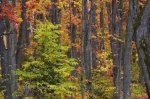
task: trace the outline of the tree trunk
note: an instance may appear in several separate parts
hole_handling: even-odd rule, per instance
[[[130,91],[131,75],[130,73],[131,69],[131,50],[132,38],[134,31],[133,24],[134,26],[134,20],[136,16],[137,12],[136,13],[137,9],[137,4],[136,0],[129,0],[129,10],[127,22],[127,31],[125,44],[124,57],[124,62],[123,66],[124,64],[123,68],[124,74],[123,79],[124,77],[123,84],[123,93],[124,91],[123,96],[123,98],[126,99],[130,99]]]
[[[139,57],[139,62],[140,60],[142,72],[144,76],[145,83],[148,96],[150,99],[150,74],[149,67],[150,65],[148,60],[150,57],[150,47],[149,42],[150,44],[149,39],[150,36],[149,31],[150,33],[149,29],[149,25],[148,22],[149,24],[150,9],[149,11],[150,7],[150,2],[149,0],[144,10],[143,14],[141,18],[141,22],[140,25],[137,30],[136,39],[137,48]]]
[[[81,51],[82,59],[82,63],[81,64],[82,68],[81,81],[81,93],[82,99],[84,99],[84,90],[85,92],[84,87],[84,82],[83,84],[84,80],[84,78],[87,64],[86,66],[86,56],[87,58],[86,53],[87,39],[87,34],[88,32],[87,29],[88,31],[87,26],[87,19],[88,21],[87,16],[87,5],[86,7],[87,3],[87,0],[82,0],[82,46],[81,44],[82,51],[81,49],[82,53]]]
[[[8,69],[10,76],[10,81],[9,81],[11,89],[11,94],[13,95],[16,90],[17,86],[16,76],[14,72],[15,72],[16,68],[16,51],[15,53],[16,49],[16,31],[14,27],[13,28],[14,24],[10,23],[10,27],[11,31],[9,32],[7,33],[9,33],[8,36],[8,63],[9,61],[8,67],[9,65]],[[14,95],[12,99],[15,99],[15,97]]]
[[[22,0],[21,4],[22,8],[21,17],[23,21],[21,23],[20,27],[18,40],[17,45],[17,51],[16,56],[17,68],[19,68],[19,70],[22,66],[23,56],[24,58],[23,51],[24,47],[26,47],[29,43],[29,31],[27,30],[28,26],[28,24],[26,16],[26,10],[25,3],[26,5],[26,0]]]
[[[91,45],[92,49],[91,47],[92,53],[91,52],[92,55],[91,57],[92,61],[92,65],[91,63],[92,68],[96,68],[98,64],[97,60],[97,56],[96,52],[98,49],[97,44],[98,46],[98,42],[96,41],[97,33],[95,25],[96,23],[96,11],[97,7],[96,6],[96,2],[92,0],[91,1],[90,16],[89,22],[90,20],[90,24],[89,28],[90,26],[89,30],[90,28],[89,32],[91,32],[91,36],[90,35],[91,42]],[[96,38],[91,38],[92,35],[93,36]]]
[[[1,35],[0,39],[1,53],[1,65],[2,75],[3,83],[2,87],[3,85],[3,90],[5,90],[4,93],[4,99],[12,99],[11,91],[10,82],[8,81],[10,81],[9,77],[9,73],[8,69],[9,71],[8,67],[9,69],[8,64],[9,66],[8,57],[8,51],[5,45],[4,44],[4,36],[8,36],[5,34],[4,35],[4,31],[6,31],[6,27],[4,23],[4,20],[1,20],[0,25],[1,23],[0,28],[1,33],[0,31]]]
[[[52,4],[52,6],[49,10],[49,14],[48,19],[50,21],[54,24],[59,24],[60,22],[60,10],[57,6],[56,3],[57,5],[58,0],[51,0]]]
[[[115,90],[113,98],[116,99],[120,99],[120,90],[121,86],[120,67],[120,62],[119,57],[120,59],[119,54],[120,54],[119,45],[119,41],[114,38],[117,38],[118,36],[120,31],[117,30],[119,30],[118,27],[119,29],[118,24],[118,20],[116,20],[117,15],[118,11],[117,13],[118,7],[117,2],[116,0],[112,0],[112,8],[110,18],[111,18],[110,21],[109,30],[111,34],[111,39],[110,37],[111,44],[112,56],[114,68],[113,66],[113,75],[114,85],[116,88],[116,90]]]
[[[73,23],[72,22],[72,15],[75,16],[76,16],[76,8],[74,2],[69,1],[70,5],[69,3],[70,9],[70,37],[71,43],[70,56],[73,58],[77,58],[77,51],[75,45],[76,36],[76,32],[77,26]]]
[[[13,99],[13,98],[15,99],[15,95],[14,97],[13,94],[16,90],[17,87],[16,76],[14,73],[16,69],[16,57],[15,53],[16,47],[16,34],[15,34],[16,32],[14,26],[14,24],[9,22],[9,20],[7,19],[4,20],[5,28],[5,34],[4,31],[2,31],[1,44],[2,51],[1,56],[1,60],[2,72],[2,76],[4,83],[3,81],[4,85],[4,90],[5,90],[4,94],[5,94],[4,98],[7,99]]]
[[[123,42],[122,44],[123,36],[123,1],[121,0],[119,0],[117,4],[117,16],[119,19],[117,23],[118,27],[118,37],[120,40],[118,42],[118,62],[119,60],[118,64],[119,62],[118,66],[119,64],[118,69],[118,81],[117,85],[118,89],[117,87],[116,91],[118,95],[117,94],[118,98],[119,99],[121,99],[122,95],[121,93],[122,91],[122,86],[121,73],[123,61],[122,62],[123,58],[123,54],[122,56],[123,52]]]
[[[104,29],[105,31],[104,27],[105,29],[104,24],[104,1],[101,1],[101,6],[100,10],[101,8],[100,17],[100,27],[101,33],[100,37],[101,35],[100,39],[100,43],[99,48],[101,51],[104,50]],[[96,45],[95,44],[95,46],[96,46]]]
[[[92,83],[91,79],[92,81],[91,68],[92,61],[91,58],[92,53],[91,48],[91,34],[92,26],[91,28],[92,24],[92,14],[93,16],[92,7],[90,10],[90,16],[88,17],[87,0],[82,0],[82,63],[83,73],[83,77],[82,77],[83,79],[85,75],[86,87],[86,93],[87,91],[90,95],[91,94],[92,88]],[[81,86],[81,89],[83,95],[83,86]],[[91,2],[93,2],[92,0]],[[82,98],[84,98],[83,96]]]

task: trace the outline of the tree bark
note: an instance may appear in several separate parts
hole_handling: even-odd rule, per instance
[[[15,73],[14,73],[16,69],[16,57],[15,53],[16,47],[16,36],[15,32],[16,33],[13,23],[9,22],[10,21],[6,18],[4,21],[5,27],[5,33],[4,35],[4,31],[2,32],[1,43],[2,52],[1,55],[1,61],[2,71],[2,75],[4,83],[5,90],[4,94],[5,94],[4,98],[7,99],[13,99],[13,98],[15,99],[15,95],[14,97],[13,94],[16,90],[17,86],[16,77]],[[4,37],[5,36],[5,39]]]
[[[1,60],[2,72],[2,76],[4,83],[3,81],[4,85],[4,90],[5,90],[4,94],[4,98],[7,99],[16,99],[16,96],[13,96],[14,92],[15,92],[17,87],[16,76],[14,72],[15,72],[16,68],[16,29],[14,23],[10,21],[6,16],[3,20],[1,20],[3,28],[0,28],[1,34],[2,35],[0,39],[1,39],[0,41],[1,45],[0,45],[2,50],[1,55]],[[15,2],[13,0],[13,6],[15,6]],[[8,1],[4,2],[2,3],[8,3],[6,2]]]
[[[101,8],[100,17],[100,27],[101,33],[100,37],[101,35],[100,39],[100,43],[99,48],[101,51],[104,50],[105,46],[104,48],[104,29],[105,31],[104,27],[105,29],[104,24],[104,1],[101,1],[101,6],[100,10]],[[96,45],[95,44],[95,46],[96,46]]]
[[[150,7],[150,2],[149,0],[144,10],[143,14],[141,18],[141,22],[140,25],[137,30],[136,39],[137,48],[139,57],[139,62],[140,60],[142,72],[144,76],[145,83],[148,96],[150,99],[150,73],[149,68],[150,64],[149,64],[148,60],[150,56],[150,52],[149,37],[150,37],[149,34],[150,36],[149,31],[149,25],[148,22],[149,24],[150,9],[149,11]]]
[[[48,19],[50,21],[54,24],[59,24],[60,22],[60,10],[57,6],[57,4],[58,0],[51,0],[52,4],[52,6],[49,10],[49,14]]]
[[[70,56],[73,58],[77,58],[77,51],[75,45],[76,36],[76,32],[77,26],[73,23],[71,22],[72,20],[72,16],[76,16],[76,8],[74,2],[69,1],[70,5],[69,3],[70,8],[69,6],[70,10],[70,27],[69,26],[70,30],[70,37],[71,43]]]
[[[83,84],[84,80],[84,77],[86,69],[86,65],[87,67],[86,63],[86,59],[87,55],[86,57],[87,52],[86,54],[87,39],[87,33],[88,33],[87,29],[88,31],[87,26],[87,19],[88,21],[87,16],[87,5],[86,7],[87,3],[87,0],[82,0],[82,43],[81,47],[82,51],[81,49],[82,53],[81,51],[82,59],[82,63],[81,64],[82,68],[81,81],[81,93],[82,99],[84,99],[84,90],[85,92],[84,87],[84,82]]]
[[[118,38],[120,30],[119,32],[119,30],[120,26],[119,28],[118,23],[121,21],[116,19],[118,13],[118,9],[117,0],[112,0],[112,5],[111,14],[109,11],[110,16],[109,14],[110,19],[109,30],[111,34],[111,39],[110,37],[111,44],[112,56],[114,68],[113,66],[113,74],[114,86],[116,87],[113,98],[116,99],[120,99],[120,92],[121,84],[120,69],[120,64],[121,60],[120,62],[120,57],[122,53],[119,52],[122,50],[119,50],[120,46],[119,45],[119,41],[115,38]],[[120,19],[120,16],[119,17]]]
[[[0,28],[1,33],[0,31],[1,35],[0,39],[1,53],[1,63],[2,75],[3,83],[2,87],[3,85],[3,90],[5,90],[4,93],[4,99],[12,99],[11,88],[10,83],[10,79],[8,78],[10,78],[9,74],[10,75],[8,70],[9,70],[8,54],[8,49],[5,47],[4,42],[4,36],[8,36],[5,34],[4,35],[4,31],[6,31],[5,21],[3,20],[1,20],[0,25],[1,23]]]
[[[137,12],[136,13],[137,9],[137,4],[136,0],[129,0],[129,10],[127,22],[127,31],[125,45],[124,56],[123,73],[124,71],[123,80],[124,78],[123,83],[123,93],[124,91],[123,96],[123,98],[126,99],[130,99],[130,91],[131,75],[130,73],[131,69],[131,50],[132,38],[134,31],[134,26],[133,28],[134,22],[134,20],[136,16]]]
[[[17,84],[15,72],[16,68],[16,51],[15,53],[16,49],[16,31],[14,27],[14,24],[10,23],[10,30],[11,30],[8,35],[8,63],[9,61],[8,67],[9,65],[8,69],[10,76],[10,81],[9,81],[11,89],[11,93],[13,98],[11,99],[15,99],[16,97],[17,96],[13,96],[13,95],[17,88]]]
[[[19,70],[22,66],[23,56],[24,58],[23,51],[24,47],[28,46],[29,42],[29,32],[27,28],[28,28],[28,24],[26,16],[26,10],[25,3],[26,5],[26,0],[22,0],[21,4],[22,8],[21,17],[23,21],[21,22],[20,27],[18,40],[17,45],[17,50],[16,57],[17,67]]]
[[[87,2],[88,4],[87,0],[82,0],[82,46],[81,44],[82,48],[82,63],[83,73],[83,77],[82,77],[83,79],[85,75],[86,87],[86,92],[88,92],[91,96],[92,88],[92,80],[91,69],[92,61],[91,56],[92,58],[91,43],[91,34],[92,26],[91,28],[92,24],[92,14],[93,16],[92,7],[90,10],[90,15],[88,16]],[[81,86],[81,89],[83,95],[83,86]],[[93,1],[91,0],[91,2],[95,2]],[[84,98],[83,96],[82,99]]]
[[[90,26],[89,30],[90,28],[89,32],[91,32],[91,35],[90,37],[91,39],[91,46],[92,54],[91,52],[92,56],[91,54],[92,63],[91,66],[93,67],[91,68],[96,68],[98,64],[97,59],[96,51],[98,50],[98,46],[97,48],[98,42],[96,41],[97,37],[96,39],[97,36],[96,27],[95,28],[96,22],[96,8],[97,10],[96,2],[92,0],[91,1],[90,16],[89,22],[90,20],[90,24],[89,28]],[[91,36],[93,36],[96,38],[91,38],[92,37]]]

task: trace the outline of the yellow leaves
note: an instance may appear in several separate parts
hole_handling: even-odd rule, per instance
[[[69,7],[69,3],[62,1],[61,0],[58,4],[58,7],[62,9],[63,7],[65,9]]]
[[[17,19],[20,24],[23,20],[22,19],[22,18],[19,18]]]
[[[114,92],[115,88],[116,87],[110,87],[106,89],[105,92],[107,93]]]
[[[25,54],[28,55],[33,55],[34,51],[33,47],[34,48],[36,45],[37,47],[37,43],[32,40],[31,39],[30,44],[26,49],[25,47]],[[30,38],[31,38],[31,37],[30,36]]]
[[[21,81],[25,78],[21,77],[18,77],[20,78],[17,80]]]
[[[61,33],[60,40],[62,44],[66,45],[70,45],[70,41],[69,36],[66,32],[62,31]]]
[[[4,95],[4,91],[0,91],[0,97],[3,97]]]

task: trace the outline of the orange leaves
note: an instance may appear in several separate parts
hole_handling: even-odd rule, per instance
[[[26,2],[26,7],[31,10],[34,9],[38,9],[39,10],[45,8],[49,8],[51,5],[49,1],[45,0],[46,1],[40,0],[30,0]]]
[[[71,22],[76,25],[77,25],[81,24],[81,20],[77,17],[79,16],[72,16]]]
[[[31,10],[33,9],[40,10],[44,10],[42,11],[47,10],[51,7],[51,2],[48,0],[28,0],[30,1],[26,2],[26,7]]]
[[[13,6],[8,2],[7,1],[8,0],[4,0],[6,1],[2,3],[0,5],[0,20],[5,19],[3,18],[8,18],[11,22],[18,23],[21,21],[15,14],[15,10]]]
[[[38,3],[35,2],[35,0],[31,1],[26,2],[26,7],[31,9],[36,8],[37,5],[38,7]]]
[[[27,13],[27,17],[30,22],[32,22],[34,20],[34,16],[40,14],[45,17],[47,14],[48,10],[51,6],[51,4],[50,0],[28,0],[26,3]]]

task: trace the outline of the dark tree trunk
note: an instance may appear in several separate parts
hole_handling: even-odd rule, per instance
[[[1,58],[2,74],[4,82],[5,87],[4,90],[5,88],[4,97],[6,99],[15,99],[17,98],[14,94],[17,89],[17,79],[15,74],[16,66],[16,42],[17,38],[16,38],[17,36],[16,35],[17,31],[16,30],[15,23],[10,21],[6,16],[3,21],[4,27],[3,26],[4,31],[2,31],[2,35],[3,39],[2,37],[1,42],[3,51],[1,52],[3,52]],[[16,5],[16,0],[12,0],[12,4],[14,8]],[[5,3],[4,1],[3,3]]]
[[[92,80],[91,69],[92,61],[91,57],[92,53],[91,48],[91,39],[92,23],[93,25],[92,20],[92,14],[93,16],[92,8],[93,4],[91,7],[90,11],[90,15],[88,16],[87,4],[87,0],[82,0],[82,64],[83,72],[82,81],[85,75],[86,86],[86,90],[91,96],[92,87],[92,83],[91,78]],[[83,91],[83,86],[81,86],[81,89],[83,95],[84,89]],[[92,3],[93,2],[95,2],[91,0],[91,5]],[[84,96],[81,97],[84,98]]]
[[[117,4],[117,0],[112,0],[112,8],[111,13],[109,11],[109,14],[111,14],[109,17],[111,18],[110,21],[109,30],[111,34],[111,39],[110,37],[111,44],[112,56],[114,68],[113,66],[113,75],[114,85],[116,88],[113,98],[116,99],[120,99],[121,84],[120,69],[120,57],[122,53],[119,53],[122,51],[118,49],[121,47],[119,46],[120,42],[116,39],[114,38],[116,38],[121,34],[118,34],[122,32],[120,32],[121,28],[122,27],[117,26],[119,25],[121,21],[116,19],[116,18],[118,15],[118,8],[119,8]],[[120,16],[119,17],[120,19]]]
[[[123,68],[124,74],[123,79],[124,77],[123,84],[123,93],[124,91],[123,96],[124,99],[129,99],[130,97],[130,91],[131,75],[130,73],[131,69],[131,50],[132,38],[134,31],[134,26],[133,28],[134,22],[134,20],[137,14],[137,4],[136,0],[129,0],[129,10],[127,22],[127,31],[125,44],[124,57],[124,61]]]
[[[150,68],[149,70],[150,65],[148,59],[149,61],[150,55],[150,43],[149,39],[150,35],[149,32],[150,34],[149,27],[149,23],[150,9],[149,11],[150,7],[150,2],[149,0],[144,10],[143,14],[141,18],[141,22],[140,25],[137,30],[136,39],[137,48],[139,56],[139,60],[141,65],[141,69],[144,76],[145,83],[148,96],[150,99]]]
[[[8,69],[9,71],[8,65],[8,61],[5,59],[8,59],[8,51],[9,50],[5,49],[4,45],[2,45],[3,47],[2,51],[4,52],[1,54],[1,66],[2,72],[3,86],[4,91],[5,89],[4,94],[4,99],[12,99],[11,89],[10,84],[9,74]],[[2,41],[1,43],[3,43]]]
[[[101,6],[100,10],[101,8],[100,17],[100,27],[101,33],[100,37],[101,35],[100,39],[100,43],[99,48],[101,51],[104,50],[105,46],[104,45],[104,27],[105,29],[104,24],[104,1],[101,1]],[[95,44],[95,46],[96,46],[96,45]]]
[[[81,75],[81,91],[82,99],[84,99],[84,82],[83,84],[84,80],[84,76],[85,74],[86,76],[85,71],[87,71],[87,65],[86,64],[87,58],[86,54],[87,56],[86,50],[87,44],[87,40],[88,34],[87,36],[88,31],[87,24],[88,17],[87,12],[87,5],[86,7],[87,3],[87,0],[82,0],[82,46],[81,44],[82,50],[81,49],[82,53],[81,51],[82,57],[82,62],[81,66],[82,64],[83,73]]]
[[[92,55],[92,44],[91,46],[92,42],[92,38],[91,38],[93,33],[95,32],[94,21],[95,23],[95,5],[96,7],[95,2],[94,0],[90,0],[91,8],[90,6],[89,16],[87,22],[88,20],[87,24],[88,32],[86,35],[87,35],[87,39],[86,36],[84,40],[87,40],[85,44],[87,43],[87,45],[85,45],[85,49],[87,56],[86,55],[86,59],[85,63],[86,62],[85,66],[87,66],[87,70],[85,69],[86,78],[87,82],[87,89],[90,95],[92,94],[92,66],[96,66],[96,55],[95,56],[94,58]],[[96,50],[95,53],[96,54]],[[91,96],[90,97],[91,99]]]
[[[123,36],[123,0],[119,0],[117,4],[117,17],[119,18],[117,22],[118,30],[118,40],[119,38],[118,43],[118,72],[117,76],[118,74],[117,79],[117,83],[118,81],[116,88],[117,96],[116,94],[117,97],[115,98],[121,99],[122,95],[121,93],[122,91],[122,86],[121,73],[123,61],[122,62],[123,58],[123,54],[122,56],[123,52],[123,42],[122,44]]]
[[[1,59],[2,73],[2,77],[3,77],[5,94],[4,98],[7,99],[13,99],[13,98],[15,99],[15,95],[14,97],[13,94],[16,90],[17,86],[16,77],[15,73],[14,73],[16,69],[16,57],[15,53],[16,47],[16,31],[14,27],[14,24],[8,21],[10,20],[6,19],[4,20],[5,28],[5,32],[6,33],[2,32],[1,43],[2,52],[1,55]]]
[[[3,30],[0,30],[2,35],[1,38],[0,42],[1,44],[2,53],[1,54],[1,58],[2,74],[4,86],[4,90],[5,90],[4,94],[4,98],[7,99],[16,99],[16,96],[13,96],[13,95],[17,88],[16,76],[14,72],[15,72],[16,68],[16,29],[14,23],[9,21],[7,17],[5,17],[3,21],[0,22],[3,22],[3,28],[0,28]],[[12,2],[15,7],[15,1]],[[4,1],[3,3],[5,3]]]
[[[69,1],[70,5],[69,4],[70,7],[70,37],[71,43],[70,56],[73,58],[77,58],[77,51],[75,46],[76,34],[77,26],[73,23],[71,21],[72,21],[72,17],[75,16],[76,16],[76,8],[74,2]]]
[[[21,68],[22,66],[23,56],[24,58],[23,51],[24,47],[28,46],[29,42],[29,32],[27,28],[28,28],[28,24],[26,16],[26,10],[25,3],[26,5],[26,0],[22,0],[21,4],[22,8],[21,17],[23,21],[21,23],[20,27],[18,40],[17,45],[17,51],[16,56],[17,68]]]
[[[0,25],[0,32],[1,36],[0,39],[1,53],[1,65],[2,75],[3,83],[2,87],[3,85],[3,90],[5,90],[4,93],[4,98],[7,99],[12,99],[11,89],[9,75],[9,70],[8,72],[9,68],[8,55],[8,50],[5,45],[5,43],[4,45],[5,41],[7,41],[7,39],[5,38],[6,39],[4,42],[4,37],[4,36],[8,37],[6,36],[8,35],[4,34],[4,31],[6,31],[6,27],[3,20],[1,20]]]
[[[52,6],[49,10],[48,20],[50,21],[54,24],[59,24],[60,22],[60,10],[57,5],[58,0],[51,0],[52,4]]]
[[[90,23],[90,27],[89,25],[90,29],[89,32],[91,32],[91,36],[90,35],[91,42],[91,48],[92,46],[91,50],[92,48],[92,57],[91,55],[92,62],[91,66],[94,68],[96,68],[98,64],[97,61],[97,56],[96,52],[98,49],[97,44],[98,46],[98,42],[96,40],[97,34],[95,24],[96,26],[96,11],[97,7],[96,6],[96,2],[92,0],[91,1],[91,6],[90,13],[90,17],[89,21]],[[93,36],[96,38],[91,38],[92,35]]]
[[[7,33],[9,33],[8,36],[8,63],[9,61],[8,67],[9,65],[8,69],[10,76],[10,81],[9,81],[11,89],[11,95],[14,97],[12,99],[15,99],[15,96],[13,96],[13,95],[17,88],[17,84],[15,72],[16,68],[16,51],[15,53],[16,49],[16,31],[14,27],[12,26],[15,24],[10,23],[10,27],[11,31],[9,32]]]

